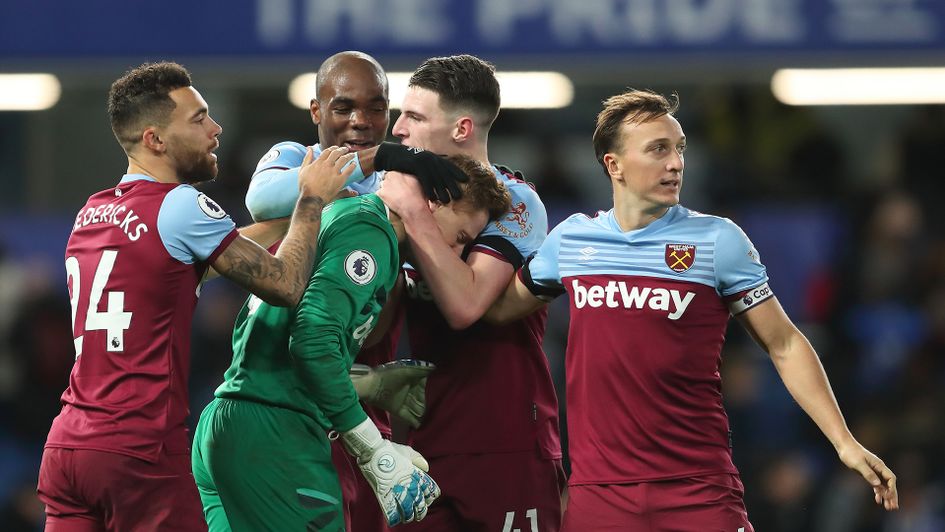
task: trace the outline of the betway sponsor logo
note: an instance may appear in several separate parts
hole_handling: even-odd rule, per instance
[[[609,308],[643,309],[645,307],[655,310],[668,312],[667,317],[671,320],[676,320],[682,317],[688,307],[695,297],[695,292],[683,292],[662,288],[629,286],[623,281],[609,281],[605,286],[597,285],[582,286],[578,279],[572,280],[573,304],[578,310],[587,306],[594,308],[605,306]]]

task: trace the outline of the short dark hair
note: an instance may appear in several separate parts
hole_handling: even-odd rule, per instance
[[[667,115],[673,115],[679,107],[678,95],[674,94],[669,98],[650,90],[629,89],[625,92],[606,99],[603,103],[603,110],[598,114],[593,139],[594,150],[598,161],[604,169],[605,175],[610,176],[603,159],[605,154],[618,150],[621,139],[620,134],[621,126],[625,123],[643,123]]]
[[[159,62],[157,63],[145,63],[128,71],[112,84],[108,94],[107,109],[113,133],[123,148],[127,153],[140,139],[141,131],[150,124],[166,125],[176,105],[169,95],[170,92],[179,88],[192,86],[190,74],[183,66],[173,62]]]
[[[498,115],[500,104],[500,91],[494,65],[475,56],[463,54],[446,57],[437,57],[428,59],[422,63],[412,75],[409,81],[409,86],[427,89],[439,95],[441,104],[447,111],[469,111],[479,124],[488,130]]]
[[[452,155],[446,158],[458,167],[469,177],[469,181],[460,185],[463,191],[463,197],[458,201],[474,210],[484,209],[488,212],[489,220],[493,221],[506,214],[511,208],[511,196],[506,186],[499,181],[492,170],[473,158],[465,155]]]

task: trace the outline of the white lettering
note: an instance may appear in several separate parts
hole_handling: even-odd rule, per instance
[[[597,308],[603,304],[600,299],[604,296],[604,291],[603,287],[596,285],[591,285],[587,290],[587,303],[590,307]]]
[[[128,233],[128,236],[131,241],[136,241],[140,238],[141,234],[148,231],[148,228],[144,223],[136,225],[134,234]]]
[[[623,281],[610,281],[605,285],[582,285],[578,279],[572,279],[572,303],[577,310],[585,307],[598,308],[605,304],[610,308],[617,308],[622,307],[627,309],[640,310],[646,308],[667,313],[667,318],[674,321],[682,317],[696,296],[695,292],[683,292],[673,289],[629,286]],[[615,295],[620,294],[619,301]]]
[[[133,213],[135,212],[129,209],[128,213],[120,225],[120,228],[127,234],[130,229],[130,223],[135,220],[139,218],[138,216]]]
[[[672,320],[678,320],[684,313],[695,296],[695,292],[687,292],[684,297],[680,300],[680,292],[675,290],[670,291],[672,297],[674,306],[676,310],[668,315],[668,318]]]
[[[95,208],[91,219],[90,223],[97,223],[104,220],[102,213],[106,205],[104,204]]]
[[[452,24],[444,12],[446,6],[444,0],[349,0],[343,3],[332,0],[305,0],[302,17],[305,37],[309,42],[320,45],[333,44],[345,35],[358,44],[369,44],[382,41],[391,44],[437,44],[446,42],[453,33]],[[286,27],[291,27],[291,22],[284,21],[285,15],[270,14],[264,26],[257,27],[262,39],[269,44],[281,45],[289,42],[288,38],[278,38],[271,34]],[[257,0],[257,11],[269,9],[269,0]]]
[[[590,0],[581,2],[572,0],[479,0],[476,16],[477,28],[482,39],[493,44],[509,44],[516,38],[521,24],[547,20],[551,37],[559,44],[578,44],[591,42],[608,45],[625,44],[644,45],[667,41],[683,44],[696,44],[715,41],[731,37],[760,43],[801,41],[805,36],[800,0]],[[863,0],[845,0],[849,2],[859,2]]]
[[[484,41],[497,44],[507,43],[515,37],[515,23],[520,19],[537,17],[541,15],[546,2],[542,0],[519,0],[515,1],[501,0],[481,0],[476,15],[478,30]]]
[[[119,214],[127,209],[124,205],[119,205],[112,213],[110,222],[115,225],[118,225],[118,218]]]
[[[577,279],[572,281],[573,301],[574,306],[579,309],[584,307],[586,304],[586,297],[587,293],[585,289],[581,286]]]
[[[642,308],[651,289],[647,287],[640,290],[639,287],[633,286],[628,294],[626,283],[620,281],[619,286],[624,307],[627,308]]]
[[[606,303],[609,308],[617,308],[619,305],[616,299],[616,296],[619,291],[616,281],[609,281],[605,289],[606,293]]]
[[[364,323],[356,328],[353,332],[353,338],[357,341],[359,346],[363,345],[366,338],[368,336],[375,326],[374,321],[375,316],[371,315]]]
[[[652,296],[649,301],[649,307],[655,310],[660,310],[665,311],[669,310],[670,293],[666,289],[660,288],[655,288],[652,292]]]

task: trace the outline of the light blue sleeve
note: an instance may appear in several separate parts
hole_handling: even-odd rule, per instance
[[[548,230],[547,212],[537,193],[527,183],[516,181],[508,180],[504,182],[508,186],[512,199],[512,209],[497,220],[488,224],[476,240],[475,247],[485,247],[504,255],[508,254],[502,246],[495,245],[496,239],[504,239],[513,246],[520,256],[518,262],[511,257],[506,257],[515,265],[535,253],[545,240]]]
[[[259,221],[287,217],[292,214],[299,195],[298,184],[299,169],[304,159],[306,147],[298,143],[289,141],[276,144],[260,159],[249,185],[245,203],[254,220]],[[355,170],[345,184],[359,193],[363,193],[351,185],[369,181],[362,188],[372,186],[376,188],[380,185],[376,174],[367,177],[374,179],[366,179],[361,170],[357,157],[350,164],[355,164]],[[314,145],[312,154],[317,158],[322,151],[320,145]]]
[[[526,265],[528,277],[537,285],[544,288],[555,290],[562,288],[560,272],[559,252],[562,234],[570,218],[561,223],[551,231]]]
[[[235,228],[234,222],[219,205],[207,196],[190,185],[179,185],[165,196],[157,217],[157,228],[161,239],[169,254],[183,263],[190,264],[199,261],[206,261],[217,249],[223,241]]]
[[[715,250],[715,269],[718,291],[723,297],[728,296],[762,285],[768,281],[765,266],[761,263],[759,254],[745,233],[734,223],[727,219],[721,219]]]

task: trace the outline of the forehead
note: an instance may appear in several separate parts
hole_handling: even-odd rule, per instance
[[[437,93],[425,88],[414,86],[409,86],[406,92],[401,106],[403,111],[408,111],[426,115],[432,115],[443,112],[440,103],[440,97]]]
[[[380,100],[386,101],[388,96],[384,82],[379,73],[372,69],[364,68],[350,68],[345,70],[337,69],[330,73],[318,96],[321,101],[328,101],[339,99],[344,99],[369,101]]]
[[[488,212],[484,209],[472,209],[470,205],[463,201],[458,201],[450,204],[458,222],[459,227],[456,229],[465,231],[469,237],[474,237],[479,234],[488,222]]]
[[[635,142],[646,143],[656,139],[669,139],[675,141],[681,140],[685,137],[681,125],[676,118],[671,115],[667,114],[645,122],[633,122],[625,121],[621,127],[621,134],[623,139]]]
[[[176,104],[173,114],[186,116],[192,114],[202,108],[208,108],[207,103],[197,90],[192,87],[183,87],[173,90],[168,93],[170,97]]]

